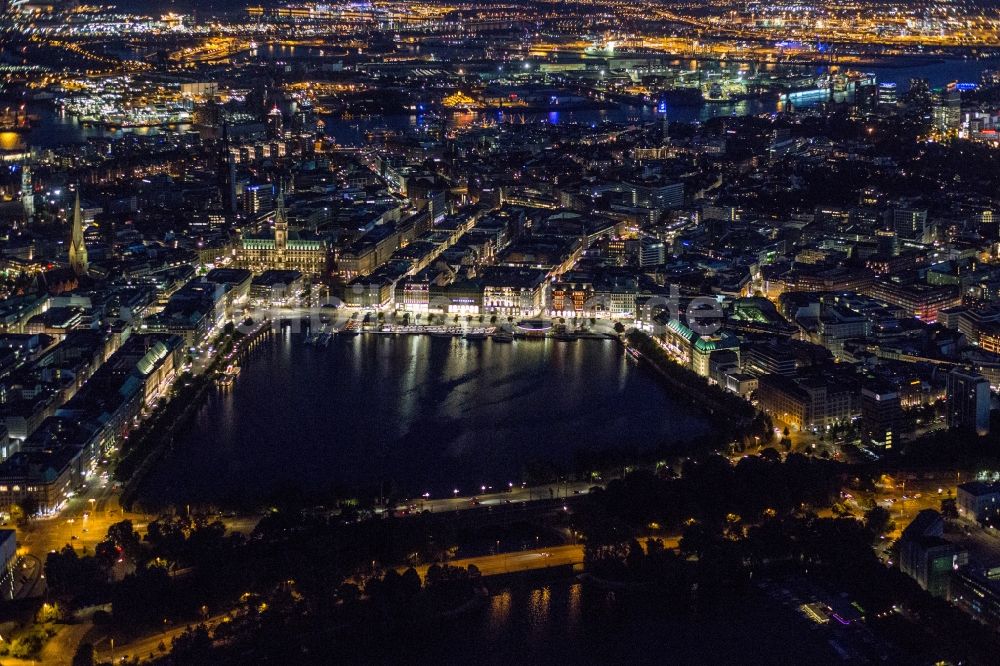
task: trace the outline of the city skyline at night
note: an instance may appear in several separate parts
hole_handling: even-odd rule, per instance
[[[755,2],[596,1],[134,2],[92,5],[73,0],[0,0],[0,649],[2,664],[371,664],[375,663],[994,664],[1000,645],[1000,404],[1000,8],[986,1],[835,0],[784,5]]]

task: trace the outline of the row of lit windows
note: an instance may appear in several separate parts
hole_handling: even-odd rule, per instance
[[[14,492],[15,493],[21,492],[21,485],[13,485],[11,488],[6,485],[0,485],[0,493]],[[24,489],[28,492],[35,492],[39,489],[34,486],[28,486]]]

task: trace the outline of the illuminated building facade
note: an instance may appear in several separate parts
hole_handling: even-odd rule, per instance
[[[257,274],[270,270],[287,270],[298,271],[304,275],[314,278],[322,277],[326,273],[328,253],[326,242],[321,239],[303,239],[295,232],[290,232],[285,211],[283,194],[279,193],[275,213],[275,223],[273,236],[243,236],[240,240],[237,251],[237,264]]]

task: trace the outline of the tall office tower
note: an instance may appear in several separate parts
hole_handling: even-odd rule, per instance
[[[865,442],[878,447],[888,449],[898,442],[900,428],[902,423],[903,415],[898,391],[892,387],[874,385],[861,390],[861,431]]]
[[[247,215],[254,216],[269,212],[274,209],[274,186],[270,183],[256,184],[244,188],[243,195],[243,206],[244,210]]]
[[[923,79],[913,78],[910,81],[908,90],[903,99],[904,108],[907,116],[913,120],[917,120],[925,124],[930,122],[932,118],[932,110],[934,97],[927,81]]]
[[[927,211],[904,208],[894,208],[892,211],[892,219],[893,227],[899,237],[904,239],[922,241],[925,232],[927,223]]]
[[[281,110],[280,110],[276,104],[267,115],[267,127],[269,138],[281,138],[284,134],[284,122]]]
[[[877,86],[870,84],[855,84],[854,105],[857,112],[869,112],[876,108],[878,98],[877,93]]]
[[[943,95],[943,104],[945,108],[945,121],[949,130],[958,130],[961,124],[961,91],[950,85]]]
[[[32,183],[32,176],[31,167],[24,163],[21,169],[21,188],[20,192],[21,200],[25,216],[29,225],[32,222],[35,214],[35,198]]]
[[[950,87],[940,93],[934,101],[932,110],[933,124],[938,131],[945,132],[959,130],[961,123],[961,94],[959,90]]]
[[[998,228],[998,221],[992,210],[988,209],[979,212],[973,215],[973,221],[978,232],[985,238],[995,240],[1000,236]]]
[[[666,247],[664,243],[658,239],[645,237],[640,241],[640,251],[639,258],[641,267],[661,265],[665,263],[666,259]]]
[[[878,254],[889,257],[895,257],[900,255],[900,247],[899,238],[895,230],[889,229],[880,229],[875,232]]]
[[[883,82],[878,85],[877,92],[877,104],[879,108],[895,108],[898,102],[897,93],[897,85],[893,82]]]
[[[988,435],[990,428],[990,387],[986,378],[977,373],[961,369],[955,369],[950,372],[947,379],[947,414],[949,427],[973,430],[980,436]]]

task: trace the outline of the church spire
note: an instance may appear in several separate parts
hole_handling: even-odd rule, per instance
[[[73,212],[73,218],[71,240],[69,250],[69,263],[75,274],[79,276],[86,274],[88,267],[88,259],[87,250],[84,242],[79,188],[79,184],[77,188]]]
[[[284,203],[284,183],[282,180],[278,191],[275,210],[275,248],[279,251],[284,251],[287,245],[288,233],[288,226],[286,213]]]
[[[237,211],[235,165],[230,146],[228,122],[224,117],[222,123],[222,135],[221,148],[218,161],[218,182],[224,211],[229,221],[234,217]]]

